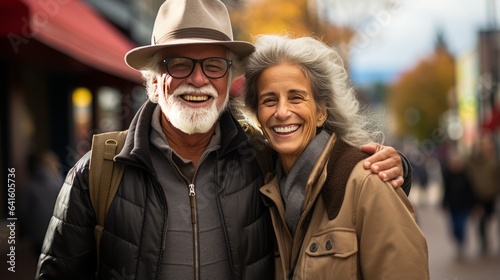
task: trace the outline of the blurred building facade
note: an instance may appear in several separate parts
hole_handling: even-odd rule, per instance
[[[496,146],[496,157],[500,161],[500,29],[492,26],[484,29],[477,32],[477,44],[475,49],[462,54],[456,58],[456,83],[455,90],[451,92],[450,101],[451,109],[444,117],[444,124],[447,131],[448,137],[456,143],[456,149],[467,154],[482,136],[491,137]]]
[[[479,127],[482,131],[492,133],[496,144],[497,155],[497,159],[499,158],[500,142],[500,30],[496,26],[486,30],[480,31],[478,35],[479,39],[478,45],[479,57],[479,82],[477,103]]]

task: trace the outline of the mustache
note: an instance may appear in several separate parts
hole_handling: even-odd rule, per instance
[[[191,85],[187,85],[183,84],[178,87],[172,92],[172,96],[178,96],[188,94],[199,94],[208,95],[215,98],[219,95],[217,91],[213,85],[206,85],[202,87],[195,87]]]

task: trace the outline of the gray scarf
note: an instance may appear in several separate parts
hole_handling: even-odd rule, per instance
[[[288,175],[288,177],[283,171],[280,162],[277,163],[277,176],[282,196],[285,206],[285,219],[292,235],[294,235],[298,221],[303,211],[305,194],[306,183],[314,165],[325,147],[330,137],[330,136],[327,132],[322,131],[312,140],[294,164]]]

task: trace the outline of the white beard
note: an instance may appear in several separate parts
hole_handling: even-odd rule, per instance
[[[181,85],[168,97],[165,96],[159,97],[159,104],[163,112],[174,127],[189,135],[197,133],[206,133],[211,129],[218,119],[220,115],[226,107],[229,99],[228,94],[221,108],[217,109],[217,103],[219,96],[215,88],[210,85],[200,88],[196,88],[191,86]],[[185,94],[194,94],[197,93],[209,94],[213,99],[208,107],[198,108],[192,108],[185,105],[179,96]]]

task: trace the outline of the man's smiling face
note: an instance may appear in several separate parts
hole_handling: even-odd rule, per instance
[[[208,78],[203,72],[200,64],[196,63],[191,74],[184,78],[175,78],[169,75],[166,71],[157,78],[158,102],[161,107],[162,111],[173,126],[187,134],[206,133],[213,127],[221,113],[227,105],[229,99],[228,90],[228,73],[220,78],[216,79]],[[184,57],[198,60],[210,57],[228,58],[228,51],[224,46],[210,45],[183,45],[185,46],[171,47],[162,51],[161,57],[165,58],[178,57]]]

